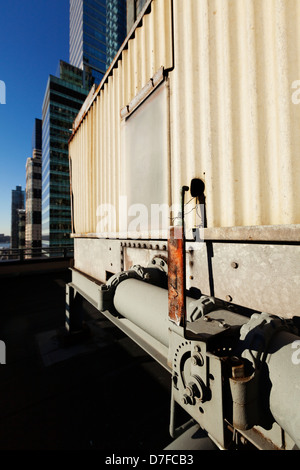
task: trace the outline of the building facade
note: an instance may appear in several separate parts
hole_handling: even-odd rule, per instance
[[[70,0],[70,64],[82,69],[86,67],[90,67],[96,84],[100,83],[126,36],[126,0]]]
[[[53,247],[71,245],[72,241],[70,237],[71,227],[71,213],[69,167],[68,150],[68,141],[71,134],[70,130],[74,121],[88,94],[92,83],[92,77],[87,75],[83,71],[60,60],[59,69],[59,77],[50,75],[48,81],[43,104],[42,119],[42,247]]]
[[[27,250],[27,255],[30,256],[39,255],[38,248],[41,247],[41,199],[42,183],[41,179],[42,153],[42,120],[36,118],[35,121],[32,137],[32,157],[28,158],[26,164],[26,218],[25,241],[25,246]],[[28,251],[32,247],[32,252]]]
[[[16,186],[16,190],[12,190],[11,209],[11,249],[19,249],[19,220],[18,209],[24,209],[25,205],[25,192],[21,186]]]
[[[24,249],[25,247],[25,237],[26,217],[26,210],[24,209],[19,209],[17,210],[18,216],[18,248],[20,249]]]
[[[127,0],[127,34],[128,34],[132,27],[148,0]]]

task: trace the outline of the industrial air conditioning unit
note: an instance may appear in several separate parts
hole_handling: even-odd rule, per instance
[[[175,439],[180,434],[175,424],[175,406],[181,406],[191,418],[189,425],[199,426],[215,446],[221,449],[238,448],[246,442],[259,449],[296,449],[300,447],[300,295],[300,184],[300,107],[298,99],[300,79],[299,40],[300,5],[298,0],[149,0],[98,88],[91,93],[74,123],[69,145],[74,253],[72,280],[67,286],[67,328],[70,334],[80,328],[76,298],[81,295],[169,371],[172,384],[170,432]]]

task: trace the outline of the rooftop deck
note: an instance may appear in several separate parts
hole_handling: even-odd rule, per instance
[[[37,267],[29,275],[17,270],[8,276],[0,277],[1,306],[0,311],[0,339],[6,343],[6,365],[0,365],[0,450],[89,450],[122,451],[131,449],[136,451],[161,450],[169,443],[170,375],[128,338],[88,304],[84,304],[86,322],[91,332],[91,336],[75,345],[63,346],[60,341],[65,319],[65,284],[70,280],[70,270],[57,264],[58,270],[38,271]]]

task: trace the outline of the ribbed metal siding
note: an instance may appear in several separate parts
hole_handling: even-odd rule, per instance
[[[75,233],[97,233],[97,209],[100,204],[112,204],[118,211],[118,204],[122,182],[121,149],[121,127],[120,110],[126,106],[161,67],[170,68],[172,64],[172,41],[171,0],[154,0],[151,5],[151,13],[144,16],[142,27],[136,28],[135,37],[128,42],[128,48],[122,51],[121,59],[117,63],[107,81],[102,87],[85,117],[78,128],[69,146],[72,168],[73,214],[73,218]],[[113,224],[109,228],[110,233],[115,231],[119,228]]]
[[[174,34],[174,70],[169,73],[170,105],[171,179],[173,203],[178,202],[180,187],[196,176],[205,180],[208,227],[292,224],[300,224],[300,161],[299,157],[300,141],[300,106],[292,103],[292,83],[300,78],[300,0],[172,0],[153,0],[151,13],[144,16],[142,27],[136,30],[135,37],[128,44],[107,82],[101,90],[70,144],[73,171],[74,213],[75,229],[77,233],[95,233],[97,225],[96,210],[99,203],[117,204],[122,176],[121,156],[120,110],[127,105],[161,66],[172,68],[171,6],[173,2]]]
[[[188,184],[191,178],[197,176],[205,179],[208,227],[282,224],[300,223],[300,161],[299,157],[300,145],[300,106],[292,103],[292,82],[300,77],[300,38],[299,34],[300,0],[174,0],[175,71],[170,76],[171,101],[172,169],[173,196],[177,198],[179,186]]]

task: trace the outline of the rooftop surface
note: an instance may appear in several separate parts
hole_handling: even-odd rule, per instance
[[[70,271],[66,269],[55,272],[37,273],[27,276],[8,277],[0,279],[1,306],[0,311],[0,339],[6,344],[6,365],[0,365],[0,450],[90,450],[117,451],[134,450],[138,451],[161,450],[171,442],[169,431],[170,397],[170,374],[166,371],[89,304],[84,304],[85,320],[91,331],[90,337],[74,345],[64,346],[59,341],[65,320],[65,284],[70,281]]]

